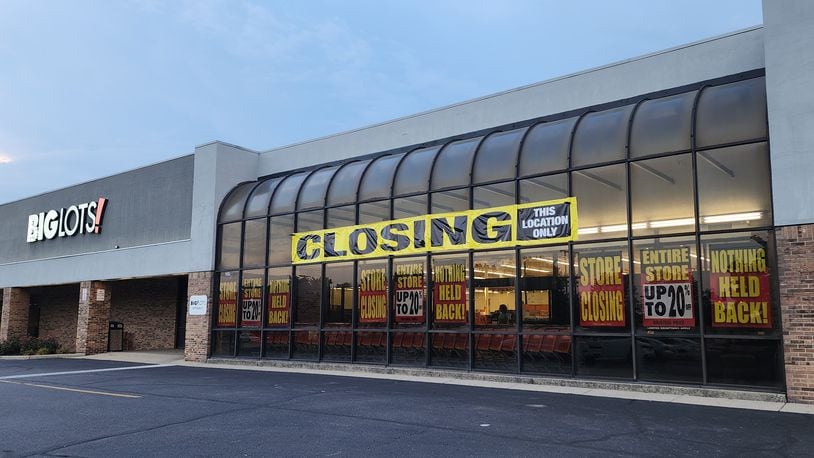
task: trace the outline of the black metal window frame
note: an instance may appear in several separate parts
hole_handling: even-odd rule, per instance
[[[327,299],[322,293],[319,326],[295,327],[293,308],[297,304],[296,267],[289,263],[269,264],[269,238],[272,218],[293,216],[295,233],[299,230],[299,214],[322,211],[323,228],[328,226],[328,210],[354,205],[356,223],[360,222],[360,205],[373,202],[389,202],[389,212],[382,220],[394,219],[394,202],[399,199],[419,196],[426,199],[426,215],[432,212],[433,193],[465,189],[472,209],[475,188],[492,184],[514,183],[514,203],[520,203],[520,183],[524,180],[566,174],[569,195],[573,195],[572,174],[578,171],[621,164],[625,167],[627,233],[623,236],[570,242],[563,245],[540,245],[539,248],[565,249],[572,267],[575,259],[574,248],[598,243],[617,242],[626,244],[628,260],[627,288],[634,292],[634,242],[657,238],[664,239],[693,238],[697,255],[694,266],[701,282],[702,264],[702,237],[719,234],[744,234],[757,231],[767,231],[774,248],[773,208],[769,225],[736,229],[702,231],[698,189],[697,157],[699,152],[735,146],[768,143],[768,136],[702,147],[696,147],[696,121],[698,101],[706,88],[765,76],[765,71],[761,69],[628,99],[530,120],[427,143],[263,177],[256,183],[255,188],[265,180],[308,172],[294,198],[295,212],[271,214],[271,205],[285,178],[279,182],[269,199],[269,215],[247,219],[239,220],[217,221],[217,237],[215,291],[217,296],[221,272],[238,273],[237,319],[234,327],[217,327],[217,313],[212,313],[213,352],[216,332],[235,332],[234,344],[231,355],[218,355],[238,357],[241,331],[260,332],[261,357],[266,357],[265,336],[270,333],[288,332],[288,359],[293,359],[294,333],[301,331],[318,331],[320,336],[316,359],[323,360],[324,333],[340,330],[335,327],[325,328],[323,315]],[[638,161],[691,154],[694,222],[693,230],[659,235],[649,234],[635,235],[632,226],[631,166]],[[691,148],[631,157],[630,150],[632,125],[638,109],[645,101],[696,91],[691,114]],[[628,122],[624,159],[574,167],[571,158],[575,134],[585,116],[591,113],[633,104]],[[461,332],[433,329],[431,317],[432,277],[433,254],[420,255],[425,261],[426,294],[427,308],[423,325],[415,328],[394,327],[392,314],[393,256],[368,260],[385,261],[388,278],[388,320],[382,328],[358,327],[358,261],[353,261],[353,313],[351,325],[341,330],[353,333],[349,362],[356,363],[357,332],[384,332],[387,336],[386,352],[380,364],[392,365],[393,333],[415,332],[424,334],[424,366],[432,366],[432,339],[434,335]],[[566,169],[552,170],[530,175],[520,175],[520,158],[526,138],[537,124],[578,117],[571,130]],[[523,366],[523,338],[541,330],[525,330],[522,323],[521,274],[518,267],[522,251],[533,247],[517,247],[493,251],[515,253],[515,311],[517,318],[515,330],[479,330],[474,324],[474,250],[441,255],[466,254],[468,258],[469,292],[468,297],[469,319],[464,332],[469,334],[465,370],[490,371],[475,364],[475,339],[478,334],[510,333],[517,336],[515,347],[516,365],[512,373],[526,373]],[[519,145],[514,177],[503,179],[473,183],[474,170],[481,144],[492,134],[526,127]],[[571,335],[570,373],[554,373],[550,375],[590,378],[577,372],[576,338],[585,337],[624,337],[630,339],[632,360],[630,377],[622,380],[640,381],[637,363],[637,339],[643,336],[636,323],[636,297],[628,293],[626,305],[630,318],[627,332],[580,331],[576,326],[574,288],[575,271],[569,267],[569,298],[570,332],[553,334]],[[468,185],[434,190],[432,178],[436,162],[448,143],[482,136],[473,153]],[[708,375],[706,341],[712,339],[736,339],[774,341],[778,347],[778,373],[782,374],[782,331],[778,322],[766,335],[709,332],[705,324],[703,288],[698,288],[696,295],[698,322],[692,334],[660,332],[655,337],[690,337],[700,339],[702,385],[726,387],[730,385],[710,383]],[[268,271],[272,268],[289,268],[291,299],[288,328],[266,327]],[[413,152],[437,146],[425,191],[395,195],[395,182],[404,161]],[[241,329],[239,312],[242,293],[243,271],[263,269],[262,328]],[[359,200],[361,181],[378,157],[403,154],[393,170],[389,199]],[[328,206],[328,197],[334,179],[343,166],[369,159],[358,178],[356,201]],[[266,219],[265,266],[243,266],[245,221]],[[338,165],[325,189],[325,201],[323,207],[301,210],[297,208],[302,190],[311,175],[320,170]],[[240,267],[220,269],[220,238],[224,224],[241,222]],[[772,300],[776,307],[778,295],[777,256],[770,258]],[[785,381],[776,387],[736,385],[739,389],[784,389]],[[324,294],[326,263],[320,266]],[[771,180],[771,170],[767,170],[767,179]],[[253,194],[253,189],[247,195],[248,200]],[[685,384],[681,382],[658,382]]]

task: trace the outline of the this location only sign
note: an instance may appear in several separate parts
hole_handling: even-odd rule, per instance
[[[192,316],[201,316],[207,314],[207,309],[208,301],[206,295],[194,295],[190,297],[188,307],[188,314]]]

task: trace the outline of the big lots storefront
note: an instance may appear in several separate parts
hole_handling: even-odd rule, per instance
[[[814,98],[808,84],[814,63],[802,58],[814,45],[814,7],[800,1],[795,9],[766,2],[765,25],[600,68],[351,131],[262,152],[218,142],[197,146],[193,154],[0,206],[0,283],[3,299],[0,340],[31,335],[55,337],[67,350],[90,354],[109,350],[110,322],[123,324],[129,350],[183,348],[188,361],[247,360],[261,364],[394,371],[508,374],[576,383],[602,379],[658,390],[690,386],[727,393],[750,392],[814,403],[814,307],[811,300],[814,247],[814,133]]]

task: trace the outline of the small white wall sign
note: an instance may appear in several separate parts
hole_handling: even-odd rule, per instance
[[[99,302],[103,302],[105,299],[105,289],[97,289],[96,292],[96,301]]]
[[[208,300],[206,295],[194,295],[190,296],[188,306],[188,314],[191,316],[198,316],[205,315],[207,311]]]

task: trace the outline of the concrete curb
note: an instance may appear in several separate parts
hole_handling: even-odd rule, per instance
[[[645,383],[631,383],[597,380],[585,380],[529,375],[513,375],[421,368],[385,367],[369,365],[332,363],[315,363],[296,361],[250,360],[209,358],[206,364],[234,365],[260,367],[270,367],[292,369],[306,369],[315,373],[326,372],[343,372],[350,376],[366,376],[370,374],[397,375],[434,379],[449,379],[467,381],[538,385],[593,390],[606,390],[643,393],[690,396],[748,401],[771,402],[786,402],[785,394],[768,392],[729,390],[711,388],[687,386],[664,385]]]
[[[49,359],[72,358],[79,358],[85,356],[83,353],[70,353],[66,354],[58,354],[36,355],[8,355],[0,356],[0,361],[5,360],[21,360],[44,359]]]

